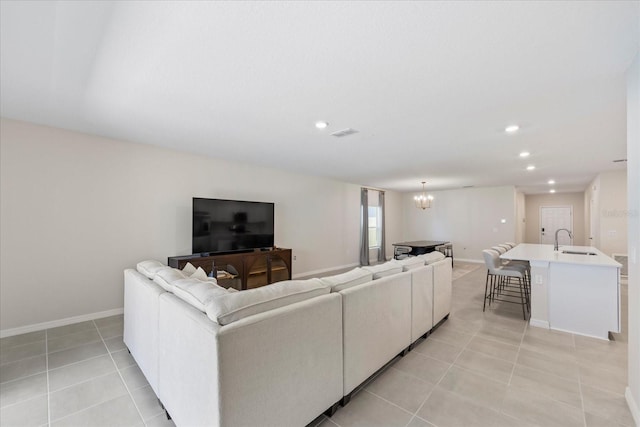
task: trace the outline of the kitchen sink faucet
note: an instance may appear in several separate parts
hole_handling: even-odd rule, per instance
[[[562,229],[557,229],[555,233],[554,247],[554,251],[558,251],[559,250],[558,241],[558,233],[563,230],[566,231],[571,239],[573,238],[571,231],[565,228],[560,228]]]

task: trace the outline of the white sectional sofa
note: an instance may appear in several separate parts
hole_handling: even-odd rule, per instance
[[[378,266],[358,268],[340,275],[302,281],[286,281],[247,291],[229,292],[205,277],[194,278],[178,270],[152,262],[139,263],[136,270],[125,270],[125,310],[124,341],[165,408],[178,426],[304,426],[325,411],[331,416],[339,403],[346,404],[357,387],[398,355],[404,355],[420,337],[424,337],[449,314],[451,301],[451,260],[435,256],[388,262]]]

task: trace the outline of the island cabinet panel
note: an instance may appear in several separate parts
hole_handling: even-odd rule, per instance
[[[619,269],[610,267],[596,266],[582,266],[578,268],[573,264],[552,263],[550,267],[549,276],[553,286],[549,288],[549,322],[550,328],[590,336],[608,339],[608,332],[620,332],[619,287]]]

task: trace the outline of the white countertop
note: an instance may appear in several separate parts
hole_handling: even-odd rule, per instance
[[[594,266],[600,266],[621,267],[621,264],[606,255],[594,247],[584,246],[566,246],[560,245],[559,251],[555,252],[552,245],[534,244],[522,243],[499,257],[503,259],[516,260],[539,261],[574,264]],[[563,250],[589,252],[597,253],[595,255],[569,254],[562,253]]]

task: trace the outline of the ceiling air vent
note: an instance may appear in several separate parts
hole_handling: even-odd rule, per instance
[[[613,160],[614,164],[615,163],[627,162],[627,159],[616,159],[618,160]]]
[[[471,185],[468,185],[466,186],[461,187],[464,189],[467,188],[472,188],[475,186]]]
[[[351,135],[357,133],[358,131],[352,128],[347,128],[345,129],[339,130],[332,133],[331,134],[332,136],[339,137],[343,137]]]

